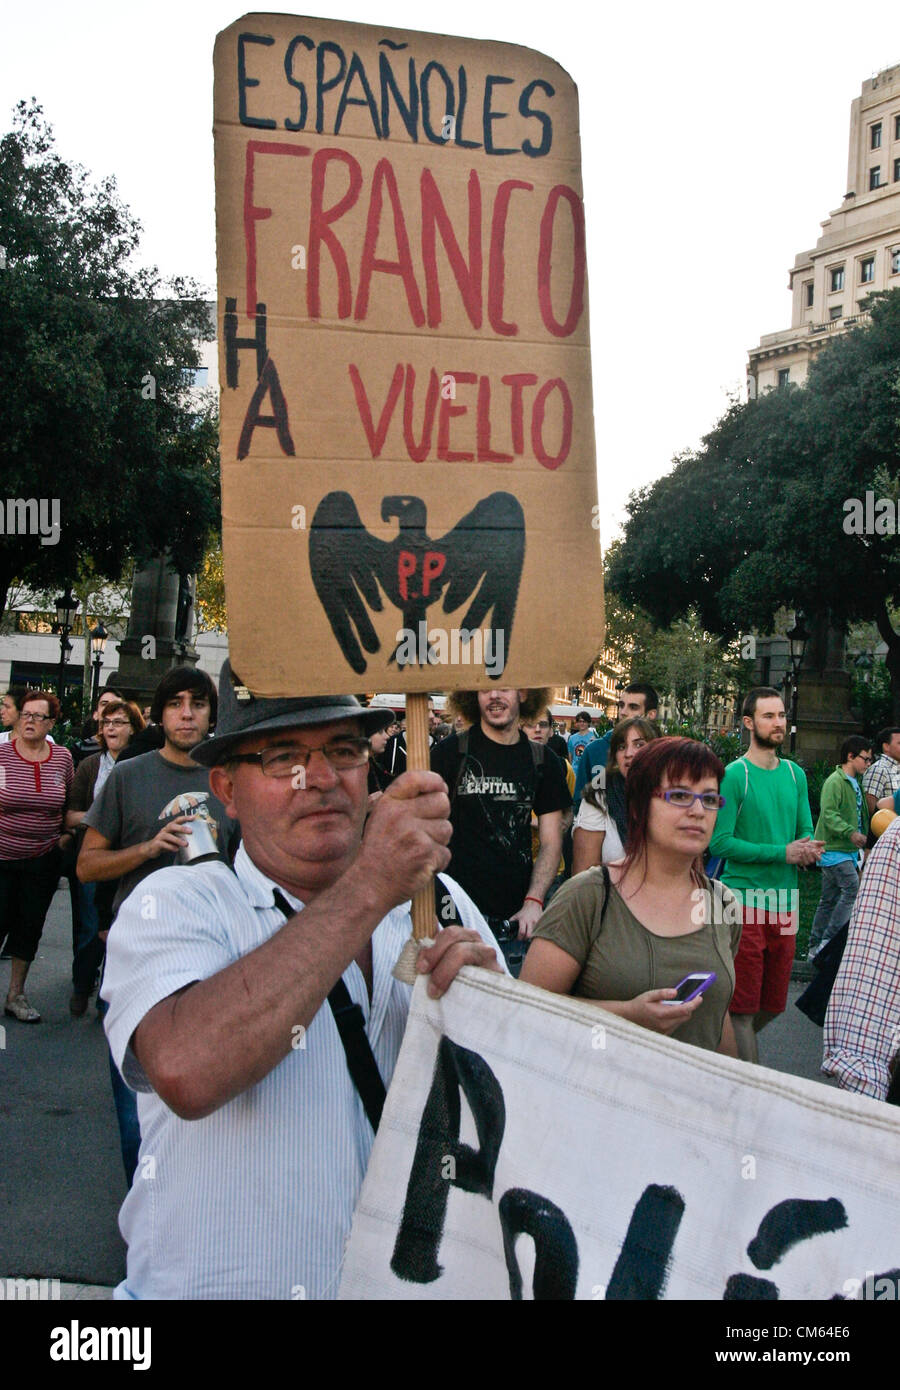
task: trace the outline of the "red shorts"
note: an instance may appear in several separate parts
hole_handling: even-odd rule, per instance
[[[739,949],[735,961],[736,982],[729,1012],[738,1015],[754,1015],[760,1012],[779,1014],[785,1010],[792,966],[795,953],[796,933],[784,927],[785,915],[763,913],[755,908],[744,908],[742,914],[743,926]]]

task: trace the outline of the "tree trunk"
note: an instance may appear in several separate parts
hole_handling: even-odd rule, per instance
[[[1,567],[0,569],[0,617],[5,613],[7,600],[14,576]]]
[[[891,687],[893,720],[900,726],[900,635],[892,629],[886,605],[882,599],[875,615],[875,620],[879,634],[887,646],[886,665],[890,679]]]

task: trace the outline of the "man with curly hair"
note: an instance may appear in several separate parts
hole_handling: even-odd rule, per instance
[[[516,922],[519,940],[529,939],[543,910],[545,895],[555,878],[561,854],[564,812],[572,805],[563,764],[550,749],[530,743],[519,723],[532,721],[548,704],[549,689],[521,690],[504,688],[457,693],[450,697],[449,714],[460,716],[470,727],[443,740],[431,750],[431,767],[443,776],[451,796],[451,864],[447,871],[460,883],[486,917]],[[532,862],[531,811],[537,815],[540,850]]]

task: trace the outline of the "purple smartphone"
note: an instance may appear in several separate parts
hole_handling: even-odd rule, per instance
[[[677,988],[676,998],[659,1001],[665,1004],[677,1004],[688,1003],[701,994],[718,978],[715,972],[693,972],[682,979]]]

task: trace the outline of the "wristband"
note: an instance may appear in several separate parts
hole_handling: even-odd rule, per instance
[[[544,905],[543,900],[537,898],[536,896],[526,895],[524,901],[532,901],[538,904],[543,909]]]

